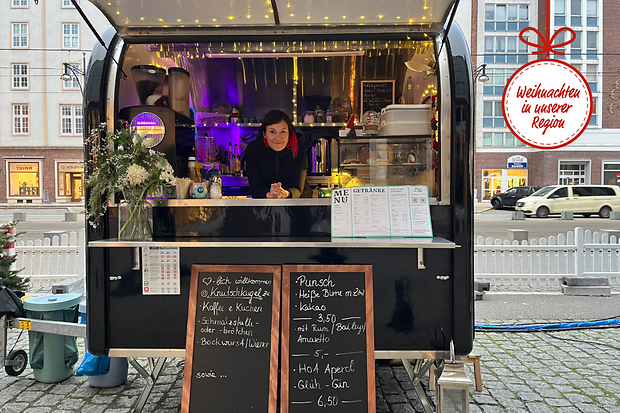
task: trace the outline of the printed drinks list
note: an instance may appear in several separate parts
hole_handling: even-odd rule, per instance
[[[321,411],[356,412],[369,411],[368,373],[372,370],[372,398],[374,402],[374,369],[368,369],[368,353],[374,360],[374,348],[367,338],[374,333],[368,330],[366,276],[364,272],[304,272],[290,272],[290,278],[283,281],[290,286],[290,322],[288,344],[288,412],[312,412]]]
[[[222,272],[200,272],[198,276],[192,358],[190,411],[199,411],[200,406],[210,406],[211,411],[268,411],[268,405],[276,403],[276,379],[271,371],[277,369],[278,335],[272,337],[272,332],[278,330],[279,306],[279,270],[277,276],[271,273]],[[245,397],[238,397],[239,389],[243,389]]]

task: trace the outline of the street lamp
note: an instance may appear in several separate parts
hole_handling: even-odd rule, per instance
[[[488,81],[489,79],[488,75],[486,73],[486,64],[482,64],[477,68],[476,69],[474,73],[474,80],[479,80],[479,81],[484,83]]]
[[[63,63],[64,73],[60,77],[61,80],[66,81],[71,81],[74,77],[78,83],[82,96],[84,95],[81,83],[78,76],[85,76],[85,53],[83,53],[83,70],[69,63]]]

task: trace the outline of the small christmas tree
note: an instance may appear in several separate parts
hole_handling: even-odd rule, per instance
[[[3,284],[8,288],[15,291],[28,291],[30,278],[23,278],[18,275],[21,270],[12,270],[11,267],[16,260],[15,255],[9,255],[9,251],[7,248],[15,242],[16,236],[14,233],[15,222],[9,222],[0,224],[0,274]]]

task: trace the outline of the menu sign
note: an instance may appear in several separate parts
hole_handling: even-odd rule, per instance
[[[262,412],[275,413],[277,404],[280,291],[281,266],[209,265],[193,265],[192,270],[181,412]]]
[[[378,112],[383,108],[394,103],[395,96],[394,91],[395,80],[380,80],[378,81],[374,80],[372,81],[362,81],[361,106],[361,115],[370,110]]]
[[[332,190],[332,237],[433,237],[427,186],[418,186],[380,186],[350,187]]]
[[[328,411],[357,413],[375,411],[374,342],[372,270],[370,265],[317,265],[295,266],[283,266],[281,401],[280,412],[285,413],[296,413]]]

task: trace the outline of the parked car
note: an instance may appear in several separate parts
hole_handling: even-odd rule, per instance
[[[498,209],[506,207],[515,207],[518,200],[522,198],[526,197],[532,194],[541,188],[540,186],[521,186],[511,188],[505,192],[496,194],[491,198],[491,204],[494,209]]]
[[[541,218],[545,218],[550,214],[559,214],[564,211],[570,211],[588,217],[593,214],[597,214],[603,218],[609,218],[611,211],[620,211],[620,187],[615,185],[555,185],[544,187],[530,196],[521,199],[517,202],[516,211],[523,211],[525,216],[535,215]]]

